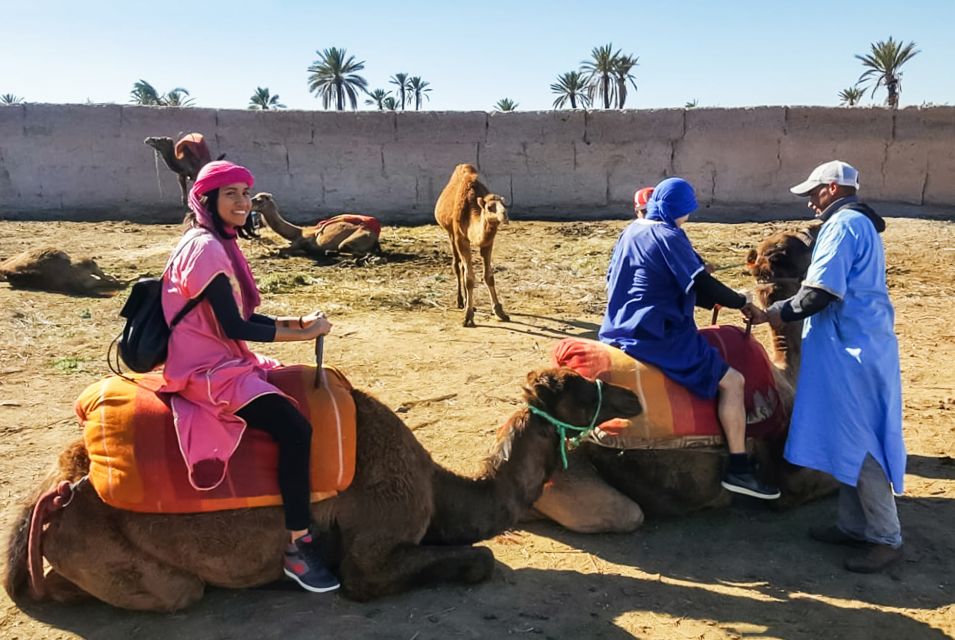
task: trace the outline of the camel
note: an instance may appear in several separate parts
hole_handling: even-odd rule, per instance
[[[181,205],[188,205],[188,181],[195,181],[200,169],[211,161],[211,155],[203,135],[199,133],[191,133],[184,136],[174,143],[172,138],[161,136],[146,137],[144,144],[153,148],[170,170],[176,173],[181,192]],[[221,154],[217,159],[222,160],[226,154]]]
[[[380,224],[373,217],[354,214],[344,214],[320,221],[313,226],[301,227],[286,221],[280,214],[272,194],[262,191],[252,198],[252,211],[260,213],[268,226],[279,235],[291,242],[287,252],[322,257],[332,253],[339,253],[360,256],[380,252],[379,236],[380,232]]]
[[[475,278],[471,261],[472,247],[479,248],[484,267],[483,279],[490,295],[496,317],[505,322],[510,320],[497,296],[491,259],[495,237],[499,226],[508,222],[506,203],[503,197],[491,193],[478,179],[478,173],[474,166],[467,164],[458,164],[436,202],[435,217],[438,224],[447,232],[453,257],[452,266],[457,285],[456,307],[465,309],[463,327],[474,327],[475,308],[473,290]]]
[[[436,464],[399,417],[381,402],[361,390],[352,390],[357,410],[356,474],[351,486],[337,496],[312,505],[312,518],[328,563],[339,573],[345,595],[356,600],[366,600],[441,581],[480,582],[491,576],[494,563],[490,549],[470,546],[511,528],[539,495],[545,482],[558,465],[564,440],[552,424],[534,410],[575,425],[598,423],[641,412],[639,398],[621,386],[598,385],[565,368],[531,371],[523,388],[526,407],[516,411],[498,433],[496,444],[478,477],[464,478]],[[282,576],[282,554],[287,541],[281,506],[197,514],[145,514],[115,509],[103,503],[88,482],[78,482],[68,505],[47,515],[41,550],[52,569],[40,583],[43,598],[64,602],[92,596],[119,608],[173,612],[200,600],[206,584],[229,588],[246,588],[273,582]],[[38,497],[63,481],[77,482],[87,473],[89,462],[83,442],[76,442],[61,454],[58,466],[23,504],[9,541],[4,587],[11,598],[20,598],[30,577],[28,569],[29,525]]]
[[[48,246],[25,251],[0,263],[0,280],[7,280],[12,288],[58,292],[81,296],[102,297],[108,296],[127,286],[127,282],[120,281],[105,274],[92,258],[85,258],[74,262],[67,253],[54,247]]]
[[[643,523],[645,513],[665,515],[683,515],[700,509],[724,507],[730,505],[731,497],[720,485],[725,453],[718,448],[617,450],[586,442],[570,454],[569,468],[554,475],[530,514],[548,518],[573,531],[588,533],[633,531]],[[748,257],[749,270],[758,280],[757,299],[763,306],[794,295],[809,265],[811,248],[817,229],[779,232],[765,239]],[[753,453],[764,479],[780,486],[783,496],[772,504],[776,508],[788,508],[830,493],[836,489],[838,483],[827,474],[791,465],[782,458],[784,436],[770,440],[753,440]],[[773,331],[773,376],[785,417],[791,415],[799,363],[802,323],[788,323],[782,332]]]

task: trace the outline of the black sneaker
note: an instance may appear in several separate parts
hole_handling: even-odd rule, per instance
[[[751,471],[743,472],[727,472],[724,477],[721,483],[722,487],[731,492],[756,498],[766,500],[774,500],[779,498],[781,494],[777,487],[772,486],[759,481]]]
[[[311,534],[307,534],[286,547],[284,558],[284,573],[306,590],[317,593],[333,591],[340,587],[340,582],[324,565],[314,544],[314,540]]]

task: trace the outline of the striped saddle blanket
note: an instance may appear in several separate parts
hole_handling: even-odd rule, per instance
[[[552,355],[555,366],[567,366],[592,379],[596,378],[631,389],[640,397],[644,410],[642,414],[615,424],[612,429],[596,430],[591,438],[600,445],[623,449],[680,448],[721,445],[725,440],[718,418],[716,400],[701,399],[666,377],[659,369],[635,360],[621,350],[593,340],[569,338],[560,341],[555,347]],[[701,329],[700,334],[721,353],[722,357],[745,377],[745,405],[748,437],[763,438],[783,433],[789,425],[773,376],[772,365],[765,351],[757,340],[740,328],[732,326],[715,326]]]
[[[256,429],[247,429],[231,458],[227,475],[215,489],[204,491],[195,490],[188,481],[187,468],[180,451],[171,409],[162,396],[154,392],[162,383],[161,375],[153,373],[132,377],[136,383],[119,376],[111,376],[89,386],[76,401],[75,410],[82,426],[90,460],[90,481],[102,500],[113,507],[146,513],[193,513],[282,504],[278,483],[278,448],[269,435]],[[269,371],[269,380],[298,402],[299,408],[312,424],[311,465],[312,502],[332,497],[349,486],[354,475],[356,439],[355,405],[348,380],[335,368],[325,367],[322,386],[314,388],[315,367],[295,365]]]

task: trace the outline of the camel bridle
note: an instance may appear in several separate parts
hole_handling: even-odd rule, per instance
[[[573,425],[557,419],[541,409],[528,404],[527,408],[532,414],[545,420],[555,427],[559,436],[559,449],[561,456],[562,467],[565,471],[568,467],[567,454],[568,443],[574,447],[578,445],[582,439],[594,429],[601,409],[603,400],[602,391],[603,381],[597,378],[596,383],[598,400],[596,409],[589,425],[585,427]],[[568,432],[577,432],[575,436],[568,437]]]

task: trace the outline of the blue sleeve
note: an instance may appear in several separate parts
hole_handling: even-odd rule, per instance
[[[803,283],[806,286],[817,288],[827,292],[841,300],[846,295],[848,278],[857,250],[857,239],[846,220],[832,219],[823,226],[816,241],[807,275]]]
[[[704,264],[700,257],[694,250],[686,234],[680,228],[660,234],[663,256],[666,264],[684,293],[688,293],[694,283],[694,279],[697,274],[704,270]]]

